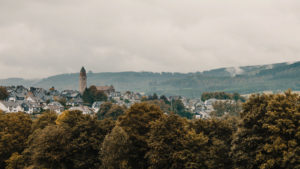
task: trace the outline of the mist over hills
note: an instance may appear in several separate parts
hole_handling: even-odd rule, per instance
[[[199,97],[202,92],[213,91],[238,92],[243,94],[269,90],[274,91],[283,91],[289,88],[293,90],[300,90],[300,62],[296,62],[292,63],[281,63],[265,65],[223,68],[201,72],[187,73],[176,73],[164,72],[160,73],[146,72],[136,72],[92,73],[87,73],[88,81],[88,86],[93,85],[114,85],[117,91],[133,91],[149,93],[155,93],[169,95],[181,95],[191,97]],[[18,78],[10,78],[0,80],[0,86],[18,85],[41,87],[47,89],[53,86],[59,90],[70,89],[74,89],[78,90],[79,72],[78,73],[66,74],[62,74],[41,79],[29,80]]]

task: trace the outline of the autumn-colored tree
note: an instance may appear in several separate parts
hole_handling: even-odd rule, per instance
[[[0,100],[2,100],[6,99],[9,95],[9,93],[8,93],[6,88],[1,86],[0,87]]]
[[[111,118],[115,120],[126,111],[127,108],[124,106],[120,106],[116,104],[114,104],[110,102],[106,102],[102,104],[101,105],[99,111],[97,114],[98,119]]]
[[[251,96],[244,106],[243,111],[241,114],[242,121],[239,126],[239,128],[233,141],[232,152],[232,157],[235,162],[235,168],[240,169],[252,169],[256,168],[263,169],[273,169],[296,168],[300,168],[300,148],[299,144],[300,134],[300,128],[299,124],[300,118],[300,99],[299,95],[290,93],[292,92],[288,90],[285,94],[265,95],[255,95]]]
[[[16,153],[13,153],[9,159],[5,161],[7,165],[6,166],[5,168],[8,169],[21,169],[25,168],[26,164],[25,166],[26,162],[24,156],[18,153],[18,152],[14,152]]]
[[[206,158],[206,154],[207,150],[206,146],[208,138],[201,133],[197,134],[194,130],[189,128],[187,120],[182,118],[177,115],[172,114],[168,116],[164,116],[151,124],[150,137],[148,140],[148,144],[150,149],[146,155],[149,161],[149,169],[159,169],[163,168],[174,169],[180,169],[184,168],[189,169],[196,169],[207,168],[205,164]]]
[[[101,164],[99,157],[99,151],[101,151],[101,146],[104,139],[105,135],[111,131],[114,125],[114,122],[109,120],[102,120],[100,121],[89,115],[85,115],[78,111],[65,111],[56,119],[56,125],[51,125],[46,127],[42,130],[36,130],[31,138],[29,142],[29,150],[33,153],[32,156],[33,166],[40,168],[46,167],[53,168],[98,168]]]
[[[147,142],[148,136],[150,129],[150,123],[160,118],[163,114],[163,113],[158,106],[145,103],[137,103],[130,107],[123,116],[118,117],[117,125],[120,127],[128,134],[130,143],[128,157],[128,166],[134,169],[144,169],[148,167],[147,161],[144,156],[149,149]]]
[[[102,147],[101,155],[100,156],[102,163],[101,169],[128,169],[132,168],[128,165],[130,155],[129,152],[129,148],[132,144],[130,140],[129,136],[121,127],[117,126],[112,130],[112,132],[106,136],[103,142]]]
[[[233,135],[237,129],[237,119],[234,117],[225,117],[227,118],[219,119],[199,119],[192,122],[191,126],[196,132],[197,133],[202,133],[205,135],[204,136],[208,137],[208,141],[206,145],[207,150],[205,163],[207,167],[207,168],[214,169],[222,169],[233,168],[233,162],[230,156],[231,142],[233,138]]]
[[[38,117],[38,118],[33,121],[32,127],[32,131],[35,131],[37,129],[42,129],[49,125],[54,125],[57,118],[57,114],[54,112],[49,111],[42,113],[43,114]]]
[[[29,141],[29,150],[31,155],[31,159],[32,163],[31,168],[51,168],[64,169],[72,167],[72,164],[68,156],[71,153],[67,151],[71,138],[71,134],[64,127],[57,125],[50,125],[41,130],[36,130],[30,138]]]
[[[10,158],[11,155],[16,152],[17,153],[21,153],[24,149],[26,145],[26,141],[28,137],[31,133],[31,126],[32,122],[29,116],[29,115],[20,112],[18,113],[7,113],[9,114],[0,113],[0,169],[5,168],[5,161]]]
[[[167,104],[162,100],[150,100],[148,101],[144,101],[145,103],[152,104],[159,106],[161,110],[165,113],[169,113],[168,114],[170,113],[171,106]]]

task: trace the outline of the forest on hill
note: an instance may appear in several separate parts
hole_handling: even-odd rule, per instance
[[[250,66],[235,68],[224,68],[201,72],[189,73],[176,73],[164,72],[160,73],[146,72],[126,72],[104,73],[87,73],[88,79],[88,85],[94,85],[98,86],[103,85],[114,85],[117,91],[128,91],[144,92],[148,94],[156,93],[160,95],[180,95],[190,97],[199,97],[204,92],[223,91],[232,93],[237,92],[242,94],[253,93],[264,91],[284,91],[288,89],[296,90],[300,90],[300,78],[299,74],[300,70],[300,62],[296,62],[291,64],[283,63],[268,65],[254,66]],[[48,88],[53,86],[57,89],[61,90],[68,89],[73,89],[78,90],[79,73],[74,73],[72,74],[63,74],[49,77],[44,79],[28,80],[15,78],[11,79],[6,79],[0,80],[0,85],[4,86],[13,85],[21,85]]]
[[[289,91],[283,94],[259,95],[253,95],[247,100],[238,116],[222,116],[221,118],[199,119],[190,120],[179,116],[175,113],[162,111],[163,107],[159,106],[156,101],[138,103],[127,109],[117,105],[109,104],[94,116],[83,114],[79,111],[65,111],[60,115],[50,112],[45,112],[35,118],[21,112],[17,113],[0,113],[0,169],[36,169],[41,168],[70,169],[163,169],[226,169],[230,168],[243,169],[293,169],[300,168],[300,149],[299,145],[300,133],[299,121],[300,117],[300,96]]]

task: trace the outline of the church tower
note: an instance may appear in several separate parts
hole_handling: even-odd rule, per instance
[[[79,91],[82,96],[84,92],[87,87],[87,78],[86,71],[84,67],[82,67],[80,72],[79,83]]]

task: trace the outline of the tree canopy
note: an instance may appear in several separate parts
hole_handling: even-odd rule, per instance
[[[0,100],[2,100],[6,99],[9,95],[9,93],[8,93],[6,88],[1,86],[0,87]]]
[[[288,90],[285,94],[267,95],[253,95],[246,103],[243,108],[241,115],[242,120],[238,130],[233,141],[232,152],[232,156],[235,162],[235,166],[240,169],[249,168],[271,169],[300,168],[300,149],[299,145],[300,133],[300,128],[299,124],[300,118],[300,98],[297,94],[293,94]]]

